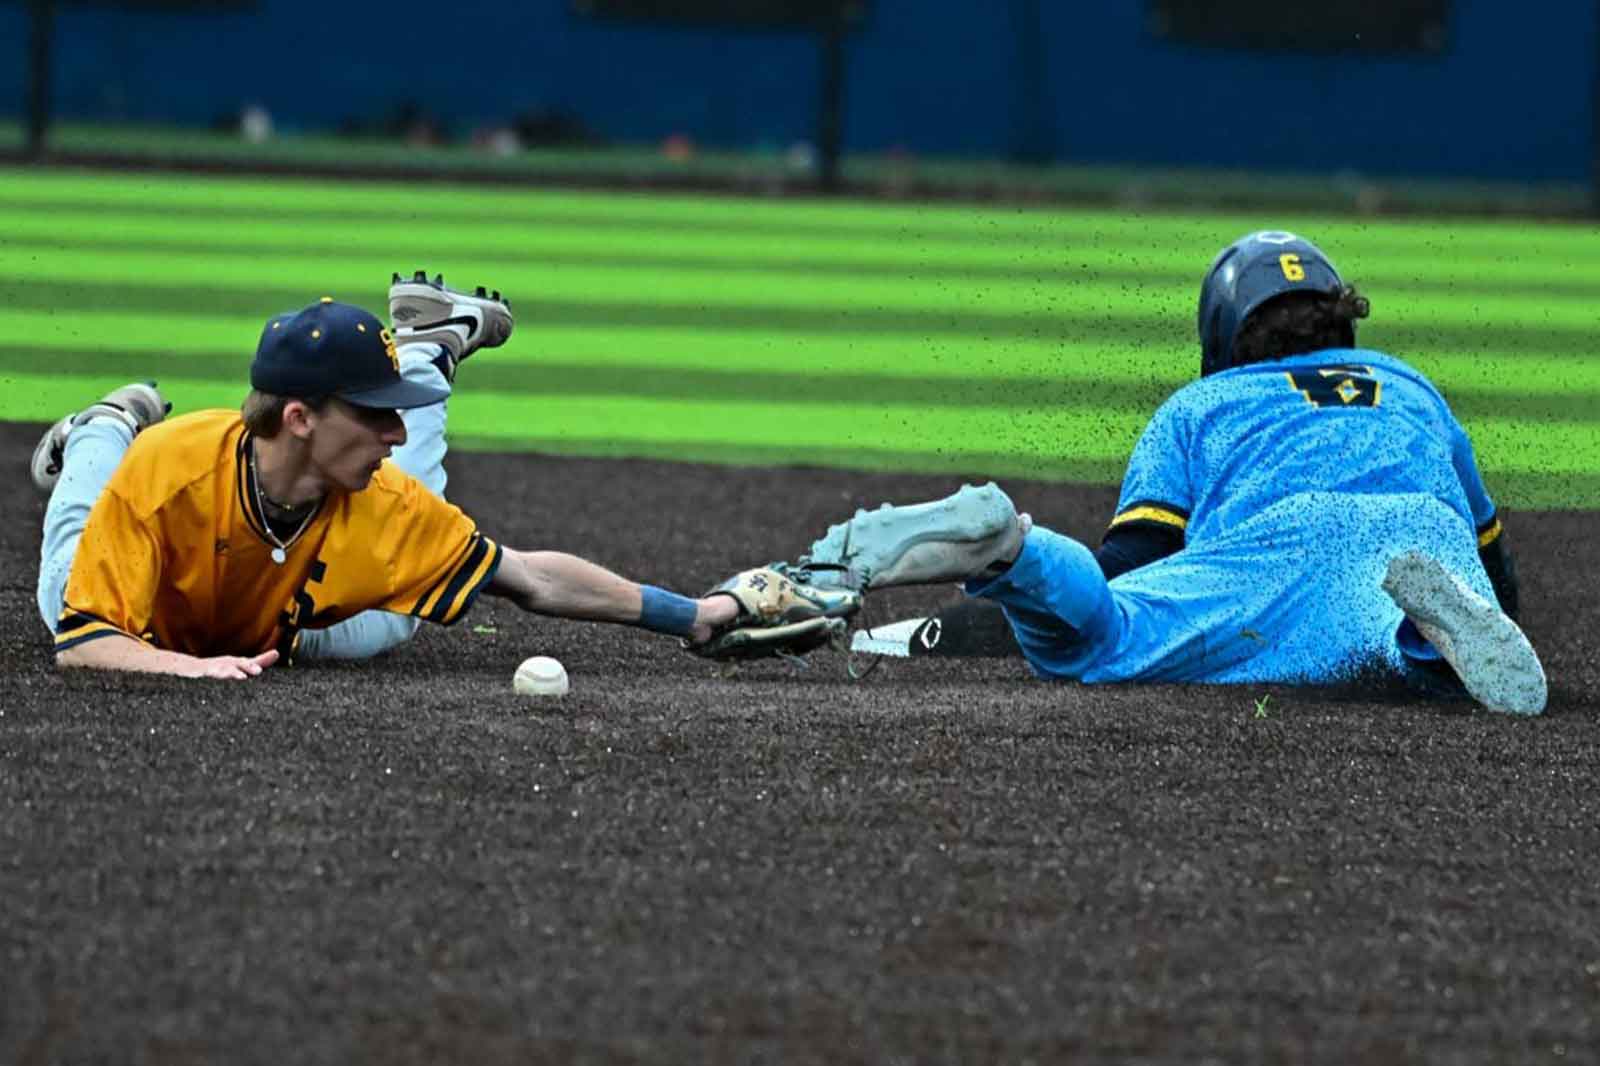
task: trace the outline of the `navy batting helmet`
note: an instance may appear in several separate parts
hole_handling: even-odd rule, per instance
[[[1235,340],[1249,315],[1268,300],[1292,292],[1320,292],[1337,296],[1345,285],[1331,261],[1313,243],[1287,231],[1268,230],[1250,233],[1231,244],[1218,255],[1203,279],[1199,302],[1198,325],[1202,351],[1202,377],[1233,367]]]

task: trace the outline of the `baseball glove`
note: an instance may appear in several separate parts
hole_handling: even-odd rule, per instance
[[[861,608],[861,594],[852,590],[822,590],[796,581],[778,570],[764,567],[743,571],[706,593],[731,596],[739,605],[739,617],[702,643],[686,645],[699,656],[725,661],[754,659],[773,656],[790,658],[800,656],[842,637],[848,628],[846,620]]]

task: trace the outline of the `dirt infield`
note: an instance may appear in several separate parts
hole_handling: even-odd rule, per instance
[[[1525,622],[1553,677],[1546,717],[1518,722],[1453,705],[1283,688],[1090,688],[1034,682],[1016,660],[890,662],[857,684],[833,655],[804,670],[764,663],[727,677],[663,639],[632,630],[541,620],[486,599],[454,630],[426,630],[410,647],[374,664],[271,672],[248,684],[56,673],[33,601],[41,504],[21,489],[37,427],[0,426],[0,456],[16,490],[0,521],[5,669],[0,705],[0,1063],[818,1062],[1593,1062],[1600,1053],[1600,699],[1600,521],[1592,514],[1512,514],[1506,522],[1523,574]],[[632,575],[693,591],[750,562],[785,556],[858,505],[946,493],[957,479],[456,454],[449,494],[510,545],[575,550]],[[1095,538],[1114,500],[1106,489],[1008,482],[1012,495],[1044,524]],[[535,652],[562,659],[575,688],[561,701],[529,702],[510,693],[513,666]],[[885,615],[935,605],[946,592],[897,593]]]

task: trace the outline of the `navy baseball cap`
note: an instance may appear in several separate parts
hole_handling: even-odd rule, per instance
[[[375,316],[359,307],[325,298],[297,312],[274,315],[264,327],[251,368],[251,387],[263,392],[297,398],[335,396],[358,406],[394,409],[415,408],[442,401],[449,396],[449,388],[405,380],[402,375],[395,343],[389,330]]]

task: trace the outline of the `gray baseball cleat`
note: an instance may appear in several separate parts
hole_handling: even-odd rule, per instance
[[[408,280],[395,273],[388,293],[390,317],[397,346],[416,343],[434,343],[443,349],[441,368],[452,382],[456,366],[481,347],[496,347],[504,344],[512,333],[514,321],[508,300],[503,299],[498,289],[492,292],[479,285],[471,295],[446,288],[442,274],[429,281],[425,271],[419,270]]]
[[[61,473],[67,439],[74,428],[96,418],[114,418],[128,427],[135,436],[143,429],[161,421],[171,409],[171,404],[164,399],[152,381],[122,386],[83,410],[66,415],[48,429],[37,444],[32,456],[30,470],[33,483],[40,492],[47,495],[53,491]]]
[[[1027,514],[1018,514],[1010,498],[992,482],[979,486],[968,485],[940,500],[905,506],[885,504],[875,511],[860,510],[849,521],[831,526],[825,536],[815,542],[796,567],[813,586],[867,589],[956,581],[1001,571],[1014,560],[1033,521]]]
[[[1547,683],[1543,668],[1527,637],[1512,619],[1437,560],[1420,552],[1408,552],[1390,560],[1381,586],[1427,640],[1440,652],[1473,698],[1490,710],[1521,715],[1538,715],[1547,703]]]

